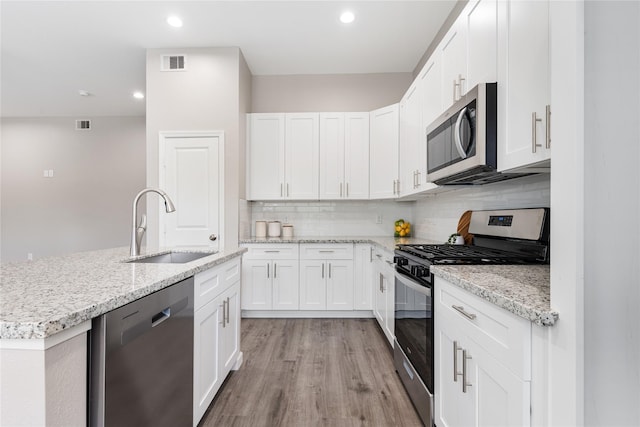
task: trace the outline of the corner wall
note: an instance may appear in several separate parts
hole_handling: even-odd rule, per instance
[[[29,252],[35,258],[128,245],[130,241],[131,204],[135,195],[145,184],[145,130],[143,117],[91,117],[92,129],[88,131],[75,131],[75,117],[57,117],[53,118],[2,118],[1,174],[2,262],[26,260]],[[53,178],[43,178],[44,169],[54,171]]]

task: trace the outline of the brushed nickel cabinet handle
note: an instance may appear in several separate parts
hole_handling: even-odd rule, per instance
[[[220,306],[222,309],[222,326],[223,328],[226,327],[226,322],[225,324],[226,319],[225,314],[225,305],[226,301],[224,299],[221,306],[220,304]]]
[[[458,373],[457,358],[458,360],[457,355],[458,351],[462,351],[462,348],[458,346],[458,342],[457,341],[453,341],[453,381],[457,383],[457,377],[463,374],[459,372]]]
[[[343,185],[344,184],[340,183],[340,196],[342,199],[343,195]]]
[[[325,265],[323,262],[322,266],[322,270],[321,277],[324,278],[325,276],[325,272],[324,274],[325,269]]]
[[[467,388],[472,386],[472,384],[467,382],[467,360],[469,360],[473,358],[471,356],[467,354],[467,350],[462,350],[463,357],[462,361],[463,365],[462,370],[462,389],[463,393],[467,393]]]
[[[452,305],[452,309],[453,308],[460,313],[469,319],[472,320],[476,319],[476,314],[466,312],[463,306],[460,306]]]
[[[286,196],[288,197],[290,196],[289,187],[289,183],[287,183],[286,186]]]
[[[283,183],[281,183],[280,188],[280,197],[283,197]]]
[[[230,322],[230,297],[227,297],[226,300],[226,323],[229,324]]]
[[[274,262],[274,270],[273,277],[274,279],[277,278],[277,263]]]
[[[550,125],[551,116],[551,112],[550,105],[546,105],[545,109],[546,117],[546,147],[544,148],[550,149],[551,147]]]
[[[457,99],[456,98],[456,87],[459,86],[459,85],[455,79],[453,81],[453,98],[452,96],[454,103]]]
[[[463,94],[463,83],[466,79],[460,74],[459,73],[458,80],[459,95],[458,99],[461,99]]]
[[[349,184],[347,181],[346,186],[346,197],[349,197]]]
[[[268,262],[267,267],[267,278],[271,277],[270,276],[270,271],[269,269],[270,265]]]
[[[532,153],[536,153],[537,151],[537,147],[541,147],[542,145],[541,144],[537,144],[537,123],[542,121],[542,119],[537,117],[537,113],[533,111],[532,116]]]

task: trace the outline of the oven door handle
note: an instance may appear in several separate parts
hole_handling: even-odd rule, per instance
[[[417,283],[406,276],[396,271],[395,274],[395,278],[399,281],[404,285],[420,293],[430,297],[431,295],[431,288],[422,285]]]
[[[462,146],[460,129],[462,122],[464,116],[467,111],[467,107],[464,107],[460,112],[456,121],[454,132],[454,139],[456,148],[462,159],[464,159],[467,157],[467,153]]]

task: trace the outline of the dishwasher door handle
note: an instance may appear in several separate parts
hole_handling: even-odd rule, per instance
[[[152,327],[154,327],[160,324],[166,320],[171,316],[171,307],[168,307],[163,310],[159,312],[152,317]]]

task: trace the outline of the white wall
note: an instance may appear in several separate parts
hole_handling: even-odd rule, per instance
[[[35,258],[81,251],[129,245],[130,214],[133,197],[145,184],[145,134],[143,117],[89,117],[92,121],[92,131],[75,131],[75,117],[61,118],[2,118],[1,174],[2,262],[27,259],[27,253],[32,253]],[[43,178],[44,169],[54,169],[54,178]]]
[[[273,112],[299,112],[370,111],[388,105],[399,102],[404,93],[411,83],[413,78],[411,73],[382,73],[378,74],[311,75],[253,76],[252,85],[252,113]]]
[[[585,223],[584,302],[584,397],[585,425],[602,426],[640,426],[640,318],[637,311],[640,306],[640,91],[640,7],[639,2],[585,2],[585,176],[584,219]]]
[[[156,187],[159,181],[158,152],[158,136],[160,131],[224,131],[225,149],[224,202],[223,206],[224,228],[222,238],[226,249],[237,247],[238,229],[238,201],[240,194],[240,175],[244,173],[244,162],[240,160],[243,144],[244,125],[243,118],[251,89],[248,80],[248,70],[238,48],[218,48],[151,49],[147,51],[147,185]],[[187,71],[178,72],[160,72],[160,58],[162,54],[177,54],[186,54]],[[150,203],[147,210],[149,221],[147,240],[150,246],[158,246],[158,204]]]

